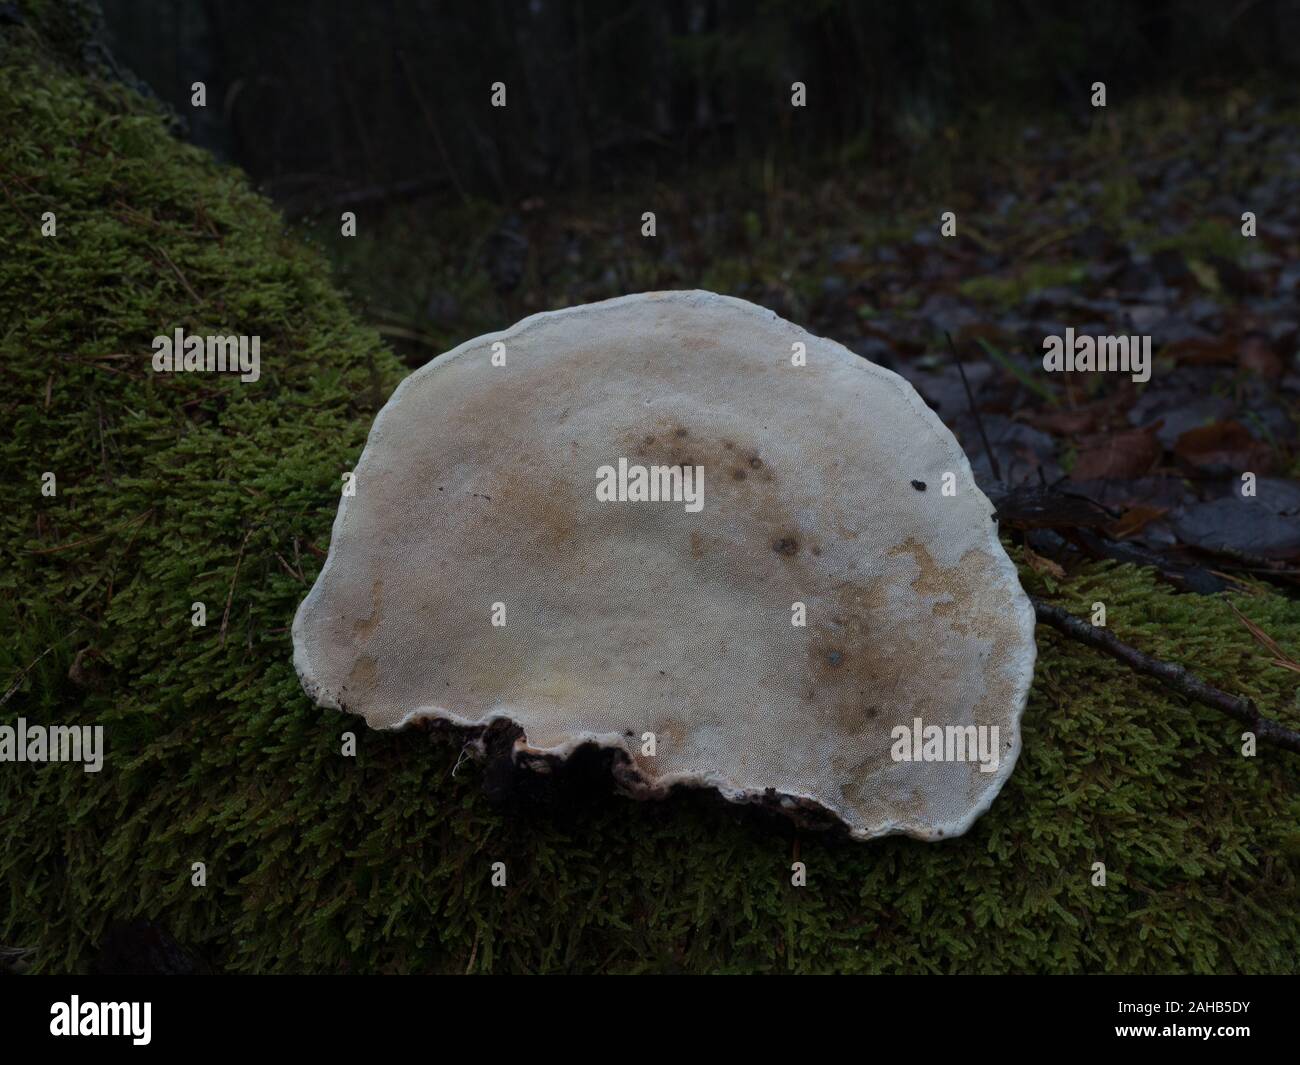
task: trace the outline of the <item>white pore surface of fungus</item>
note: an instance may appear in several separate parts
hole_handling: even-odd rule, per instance
[[[730,800],[806,800],[834,813],[857,839],[902,832],[925,840],[959,835],[988,807],[1013,768],[1035,655],[1033,610],[999,541],[992,509],[955,438],[904,379],[745,301],[700,291],[645,293],[528,317],[509,330],[469,341],[407,377],[377,417],[355,472],[355,494],[342,497],[325,566],[293,621],[295,664],[307,692],[321,705],[360,714],[375,728],[399,728],[425,715],[474,728],[505,717],[524,730],[515,750],[565,756],[587,742],[623,751],[622,782],[635,793],[658,796],[677,783],[715,788]],[[683,488],[682,471],[703,472],[701,499],[636,500],[637,466],[668,488]],[[617,499],[620,459],[626,460],[628,499]]]

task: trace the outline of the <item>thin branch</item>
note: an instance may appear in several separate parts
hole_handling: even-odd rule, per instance
[[[150,517],[154,513],[153,508],[122,524],[73,542],[65,543],[46,548],[32,549],[28,553],[35,554],[49,554],[71,549],[93,543],[131,527]]]
[[[950,334],[945,330],[945,336],[951,351],[957,363],[964,388],[968,399],[968,403],[981,437],[994,479],[999,482],[1002,480],[999,467],[974,400],[973,394],[968,382],[962,361]]]
[[[233,593],[248,540],[254,528],[250,527],[242,541],[237,558],[229,589],[220,631],[220,647],[224,649],[230,608],[233,597]]]
[[[197,293],[190,284],[185,276],[161,246],[157,245],[153,245],[184,286],[196,303],[201,304],[205,302]]]
[[[1155,659],[1122,642],[1106,630],[1095,627],[1067,612],[1035,597],[1031,597],[1039,622],[1049,625],[1075,640],[1111,656],[1137,672],[1153,677],[1189,699],[1215,709],[1244,723],[1260,740],[1272,743],[1296,753],[1300,753],[1300,734],[1263,715],[1249,698],[1229,694],[1202,681],[1183,666]]]
[[[473,941],[471,951],[464,975],[468,975],[472,973],[477,954],[481,929],[476,921]]]
[[[50,646],[43,652],[18,674],[16,678],[0,699],[0,706],[4,705],[18,689],[25,678],[32,668],[54,649],[57,644]]]

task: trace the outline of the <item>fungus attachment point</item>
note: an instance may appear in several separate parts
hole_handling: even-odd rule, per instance
[[[619,782],[635,795],[660,796],[677,784],[714,788],[729,799],[828,810],[858,839],[902,832],[925,840],[958,836],[987,808],[1013,768],[1034,660],[1034,616],[957,441],[905,380],[750,303],[705,292],[662,291],[532,316],[509,330],[470,341],[409,376],[379,413],[356,469],[357,493],[341,498],[326,563],[293,622],[295,664],[307,692],[321,705],[361,714],[373,728],[398,728],[424,716],[480,731],[500,719],[518,729],[513,754],[566,756],[588,742],[620,751]],[[936,506],[923,487],[953,470],[962,489]],[[492,347],[505,342],[509,364],[493,365]],[[798,367],[788,357],[796,342],[807,351]],[[791,624],[791,603],[802,604],[801,624]]]

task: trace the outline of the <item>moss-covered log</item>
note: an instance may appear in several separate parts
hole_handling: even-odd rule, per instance
[[[588,787],[550,804],[490,806],[477,767],[455,768],[462,744],[449,734],[383,734],[309,704],[291,667],[290,618],[322,563],[341,482],[402,369],[333,289],[323,257],[286,233],[282,220],[238,175],[169,136],[164,117],[124,86],[59,58],[36,18],[0,28],[0,394],[5,505],[0,511],[0,676],[9,692],[0,721],[105,725],[108,761],[96,775],[66,764],[0,765],[0,938],[42,972],[86,969],[113,922],[150,917],[220,971],[305,971],[1293,971],[1300,951],[1300,758],[1269,748],[1241,757],[1240,726],[1043,629],[1021,760],[994,807],[962,838],[934,846],[896,838],[865,845],[815,834],[692,794],[645,805]],[[1103,599],[1115,633],[1296,724],[1295,675],[1274,666],[1222,597],[1179,597],[1136,569],[1096,565],[1057,589],[1056,601],[1082,615]],[[149,341],[176,328],[261,335],[261,378],[152,373]],[[1286,647],[1300,643],[1300,611],[1263,586],[1236,605]],[[794,848],[809,870],[807,888],[789,886]],[[358,757],[340,756],[342,732],[358,733]],[[503,861],[509,886],[492,888],[490,865]],[[207,887],[190,886],[194,861],[206,863]],[[190,624],[194,602],[206,603],[207,627]],[[55,213],[58,236],[41,236],[43,213]],[[42,473],[56,474],[57,496],[41,495]],[[1106,863],[1106,887],[1092,887],[1094,862]],[[1025,568],[1026,587],[1043,594],[1042,578]]]

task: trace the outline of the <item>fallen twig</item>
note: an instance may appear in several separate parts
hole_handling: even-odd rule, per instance
[[[23,680],[34,666],[53,650],[57,644],[50,646],[33,660],[28,666],[21,670],[13,682],[0,699],[0,706],[3,706],[19,688]]]
[[[995,482],[1000,482],[1002,478],[996,458],[987,436],[965,373],[964,366],[949,332],[945,331],[945,336],[958,367],[969,405],[979,431]]]
[[[1180,665],[1155,659],[1122,642],[1106,630],[1095,627],[1071,614],[1036,597],[1031,597],[1039,622],[1049,625],[1070,637],[1118,660],[1137,672],[1156,678],[1186,697],[1224,713],[1246,724],[1259,740],[1271,743],[1300,754],[1300,733],[1262,715],[1251,699],[1232,695],[1205,683]]]
[[[227,597],[220,630],[220,647],[224,649],[230,608],[233,597],[233,593],[246,546],[253,530],[250,526],[241,543]]]
[[[158,252],[176,275],[195,302],[200,304],[206,302],[197,293],[190,284],[185,276],[162,247],[158,245],[153,245],[154,249]]]
[[[46,548],[30,549],[28,553],[35,554],[48,554],[68,550],[95,542],[131,527],[149,518],[153,513],[153,508],[120,525],[70,543],[65,543]]]
[[[473,971],[473,967],[476,959],[479,942],[480,927],[476,921],[474,936],[471,951],[464,975],[468,975]]]

